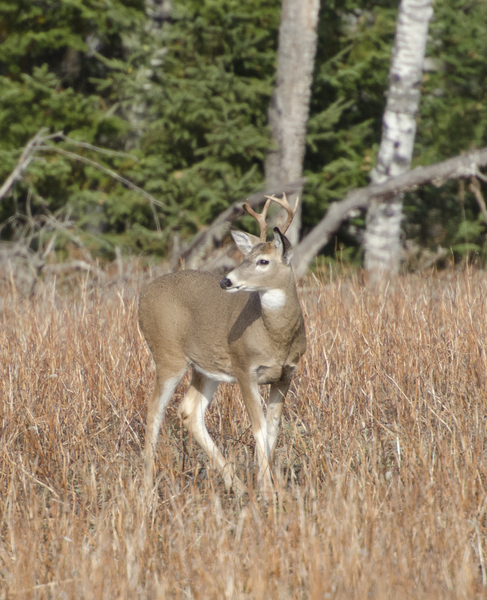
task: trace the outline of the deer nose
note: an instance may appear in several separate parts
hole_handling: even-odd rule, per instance
[[[232,286],[232,282],[231,281],[227,276],[220,281],[220,287],[225,290],[226,289]]]

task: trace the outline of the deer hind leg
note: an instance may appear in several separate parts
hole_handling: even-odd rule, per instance
[[[272,460],[276,445],[279,431],[280,421],[285,399],[291,382],[292,376],[296,367],[285,367],[283,377],[279,382],[271,384],[270,389],[269,397],[267,405],[267,416],[266,420],[267,424],[268,441],[270,450],[270,462]]]
[[[182,401],[178,411],[187,429],[209,456],[211,467],[220,472],[223,477],[227,490],[233,489],[238,494],[243,494],[246,490],[245,486],[235,474],[234,465],[229,463],[221,453],[207,430],[205,422],[205,413],[220,382],[210,379],[193,369],[191,385]]]
[[[164,416],[166,408],[178,384],[181,380],[187,370],[187,366],[184,362],[171,368],[157,369],[155,385],[148,402],[145,448],[144,449],[144,481],[147,488],[151,488],[153,484],[154,462],[154,454],[159,432]]]

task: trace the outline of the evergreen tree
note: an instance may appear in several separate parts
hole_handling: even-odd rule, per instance
[[[144,15],[141,2],[97,0],[62,1],[44,0],[34,3],[27,0],[5,0],[2,4],[0,23],[0,158],[0,178],[4,179],[14,166],[25,144],[43,127],[50,133],[62,131],[73,139],[115,150],[122,150],[129,129],[121,108],[131,68],[124,46],[124,36],[135,27],[142,29]],[[110,204],[115,205],[125,191],[105,174],[59,153],[43,153],[30,167],[24,182],[17,184],[14,195],[0,205],[0,222],[15,213],[22,213],[22,206],[31,198],[30,211],[42,211],[46,205],[51,212],[64,211],[77,218],[80,226],[87,225],[91,231],[99,231],[106,221],[116,226],[116,221],[110,213]],[[120,168],[122,160],[98,157],[105,166]],[[8,237],[13,231],[7,227],[2,234]],[[63,147],[70,152],[76,148],[68,144]],[[85,156],[91,156],[87,148],[80,152]]]
[[[165,30],[162,40],[165,48],[162,64],[154,70],[153,82],[146,95],[151,121],[143,138],[141,148],[144,155],[139,171],[148,191],[163,199],[167,205],[166,226],[192,232],[213,219],[231,203],[263,186],[263,163],[269,143],[267,128],[267,110],[273,87],[279,8],[273,0],[250,0],[243,4],[238,0],[190,0],[173,3],[173,24]]]
[[[3,0],[0,16],[0,176],[3,181],[15,165],[24,145],[44,126],[51,133],[60,131],[85,144],[84,148],[57,141],[58,150],[75,151],[130,179],[165,205],[154,207],[143,197],[100,170],[57,152],[43,153],[0,206],[0,224],[29,207],[33,214],[47,209],[70,215],[93,248],[111,251],[119,244],[133,251],[165,253],[176,230],[188,238],[232,202],[264,187],[263,165],[270,141],[266,117],[275,79],[277,35],[280,15],[279,0],[173,0],[171,18],[152,36],[144,0]],[[307,139],[303,223],[306,233],[322,216],[331,202],[342,198],[350,189],[368,184],[378,148],[397,13],[397,0],[335,0],[321,4],[317,55]],[[442,160],[472,147],[486,145],[487,5],[479,0],[436,0],[427,57],[430,61],[423,83],[422,98],[412,167]],[[440,189],[424,189],[405,197],[405,234],[425,245],[439,243],[463,253],[484,245],[485,227],[471,193],[453,185]],[[350,237],[351,228],[342,230],[339,240],[358,249],[360,237]],[[131,150],[129,155],[94,153],[89,144],[115,151]],[[12,228],[2,226],[2,240],[13,234]],[[358,233],[363,225],[363,215],[353,220]]]
[[[397,13],[397,1],[370,2],[361,0],[349,0],[345,2],[323,3],[320,15],[318,52],[312,93],[311,114],[308,126],[307,147],[305,162],[305,174],[309,177],[305,197],[305,208],[303,219],[305,230],[312,228],[325,212],[330,202],[342,199],[348,191],[368,184],[369,172],[373,167],[380,137],[381,121],[385,103],[385,93]],[[358,218],[356,222],[363,226],[363,218]]]

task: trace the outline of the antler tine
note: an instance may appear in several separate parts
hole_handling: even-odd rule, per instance
[[[260,242],[266,242],[267,230],[266,218],[268,210],[272,200],[271,198],[267,197],[268,199],[265,204],[261,214],[256,213],[251,207],[248,200],[244,203],[243,207],[249,215],[256,219],[259,224],[260,228]]]
[[[282,233],[285,234],[289,227],[295,215],[299,205],[300,199],[298,196],[296,199],[294,209],[292,209],[287,200],[286,194],[283,194],[283,199],[276,198],[275,196],[265,196],[270,200],[276,202],[286,210],[288,214],[287,219],[285,224],[281,230]]]

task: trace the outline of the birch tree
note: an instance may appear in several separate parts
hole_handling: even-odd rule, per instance
[[[419,105],[421,80],[429,23],[433,13],[432,0],[402,0],[399,9],[392,62],[389,74],[389,87],[383,121],[382,137],[376,166],[371,175],[372,183],[382,183],[387,179],[404,173],[410,169],[416,128],[416,118]],[[386,200],[372,200],[367,213],[365,237],[365,264],[373,279],[397,273],[399,266],[403,194],[398,194]]]
[[[270,190],[299,179],[302,173],[305,150],[305,140],[309,109],[312,79],[317,43],[317,27],[320,4],[320,0],[282,0],[277,62],[277,80],[268,115],[274,147],[268,154],[265,166],[266,188]],[[301,210],[300,207],[287,234],[294,245],[298,240],[301,222]],[[297,196],[301,196],[301,189],[288,199],[293,207]]]

